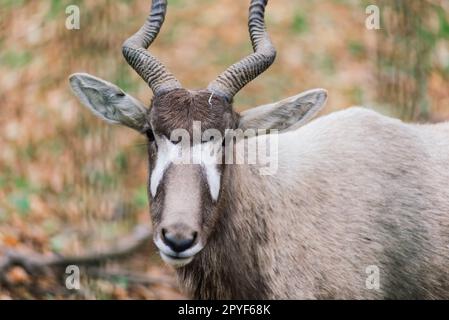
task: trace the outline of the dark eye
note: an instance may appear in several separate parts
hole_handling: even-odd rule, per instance
[[[155,139],[153,131],[151,129],[147,131],[146,130],[146,135],[149,141],[151,142],[155,141]]]
[[[182,137],[181,136],[175,137],[174,136],[170,138],[170,140],[173,144],[177,144],[182,141]]]

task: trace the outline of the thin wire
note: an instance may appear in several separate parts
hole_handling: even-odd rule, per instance
[[[213,92],[212,92],[208,100],[208,102],[210,106],[211,107],[212,107],[212,103],[211,100],[214,94]]]

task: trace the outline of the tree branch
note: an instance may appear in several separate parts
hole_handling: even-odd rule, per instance
[[[0,260],[0,282],[5,280],[4,277],[8,269],[14,266],[21,266],[30,274],[43,272],[46,269],[53,267],[63,267],[69,265],[85,266],[94,265],[107,260],[120,259],[126,257],[135,252],[152,238],[152,231],[146,226],[140,225],[136,227],[131,235],[118,242],[117,245],[104,251],[87,253],[88,254],[77,256],[62,256],[54,255],[49,257],[34,253],[32,254],[27,254],[7,249],[4,255]]]

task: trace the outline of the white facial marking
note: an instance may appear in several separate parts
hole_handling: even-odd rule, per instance
[[[220,174],[215,165],[205,165],[204,167],[206,171],[207,182],[208,182],[209,187],[211,196],[214,201],[217,201],[220,189],[220,178],[221,180]]]
[[[217,164],[221,162],[221,145],[210,141],[210,142],[194,145],[192,149],[193,162],[201,164],[205,171],[210,193],[213,201],[217,201],[220,189],[220,182],[221,178],[220,173],[217,168]]]
[[[210,193],[213,201],[217,201],[220,189],[220,184],[221,178],[220,173],[217,168],[217,164],[221,161],[221,151],[220,146],[213,142],[195,144],[191,149],[191,153],[182,151],[184,143],[174,144],[164,136],[161,137],[155,136],[158,144],[158,149],[156,163],[150,178],[150,190],[152,197],[155,197],[157,190],[166,170],[171,163],[186,163],[201,164],[205,171]],[[191,160],[189,156],[185,156],[191,154]]]
[[[179,152],[179,146],[174,144],[164,136],[162,138],[155,135],[157,142],[158,147],[157,158],[156,163],[151,175],[150,184],[150,190],[152,197],[155,197],[157,190],[159,184],[163,177],[165,171],[168,167],[176,158]]]

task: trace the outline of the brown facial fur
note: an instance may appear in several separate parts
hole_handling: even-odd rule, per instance
[[[172,131],[176,129],[186,129],[192,137],[192,129],[193,121],[200,121],[202,131],[209,129],[218,129],[223,135],[226,128],[236,128],[238,121],[238,114],[232,110],[232,104],[223,98],[214,94],[210,100],[211,94],[208,90],[196,91],[191,91],[183,89],[176,89],[165,94],[154,97],[151,106],[149,119],[156,134],[164,135],[169,139]]]
[[[186,129],[189,133],[190,137],[193,137],[192,127],[194,121],[200,121],[202,133],[208,129],[215,129],[220,131],[223,136],[226,129],[236,128],[239,120],[239,115],[232,109],[232,104],[225,99],[217,95],[211,96],[211,92],[206,90],[198,91],[192,91],[184,89],[177,89],[161,95],[158,95],[153,98],[149,111],[148,122],[152,124],[152,129],[156,135],[163,135],[169,139],[172,131],[176,129]],[[154,168],[157,152],[155,142],[150,142],[149,147],[149,161],[150,175]],[[210,199],[210,195],[204,185],[204,179],[202,179],[202,189],[203,199]],[[162,203],[154,205],[154,211],[159,212],[162,210]],[[163,198],[165,196],[162,194],[152,201],[155,202]],[[160,184],[165,185],[166,175]],[[157,222],[159,217],[156,212],[155,217]],[[164,192],[162,187],[159,193]],[[222,166],[218,169],[222,170]]]
[[[148,120],[152,125],[153,133],[159,136],[163,135],[169,139],[173,129],[186,129],[193,138],[193,121],[200,121],[202,133],[208,129],[217,129],[223,137],[226,129],[236,128],[239,118],[238,114],[232,110],[232,105],[225,99],[216,95],[211,96],[210,91],[191,91],[183,89],[177,89],[168,93],[154,97],[148,116]],[[218,219],[217,203],[212,200],[206,180],[205,173],[199,165],[192,164],[178,165],[172,164],[166,171],[160,184],[156,196],[151,201],[151,212],[155,231],[160,226],[166,206],[167,186],[174,188],[183,180],[182,173],[173,178],[172,172],[179,166],[185,166],[185,170],[194,169],[197,173],[197,177],[200,188],[199,193],[200,202],[199,223],[201,229],[199,235],[202,242],[206,243],[209,236],[212,232]],[[150,177],[155,165],[157,154],[157,147],[156,142],[152,140],[149,144],[149,159]],[[224,165],[217,165],[217,170],[223,174]]]
[[[217,204],[212,203],[204,177],[201,178],[201,231],[205,247],[191,263],[185,267],[178,269],[178,273],[186,289],[196,298],[212,299],[217,298],[261,299],[269,297],[271,292],[267,284],[268,275],[264,275],[259,259],[253,253],[260,246],[268,245],[266,218],[260,215],[246,216],[239,213],[238,207],[234,207],[232,199],[238,198],[238,189],[232,189],[232,170],[226,170],[223,164],[220,169],[222,175],[220,196]],[[201,121],[201,127],[202,131],[213,128],[218,130],[223,134],[226,129],[236,128],[239,118],[227,101],[217,96],[213,96],[209,105],[210,92],[206,91],[193,92],[182,89],[178,89],[162,96],[155,96],[150,113],[150,117],[155,133],[169,138],[172,130],[182,128],[188,131],[192,137],[192,127],[193,121]],[[156,229],[161,220],[163,213],[166,188],[161,186],[156,197],[150,201],[154,224]],[[156,155],[155,142],[150,145],[150,175],[153,168]],[[160,185],[165,187],[169,182],[171,169],[169,168]],[[231,187],[223,189],[226,185]]]

